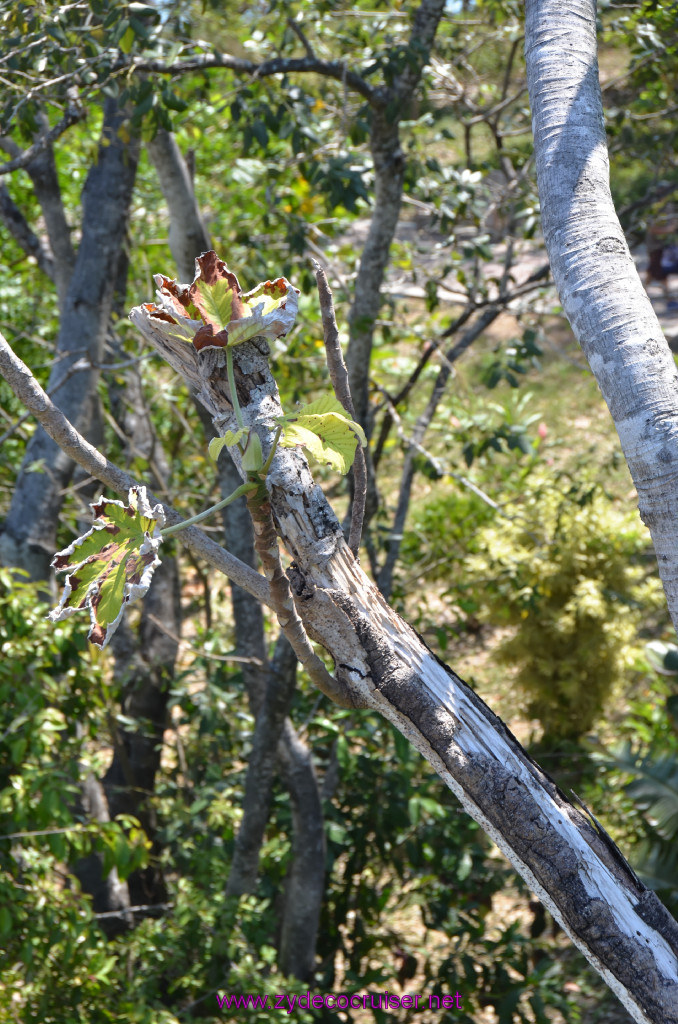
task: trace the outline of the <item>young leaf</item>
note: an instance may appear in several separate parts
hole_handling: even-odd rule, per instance
[[[294,325],[298,308],[298,291],[284,277],[261,283],[242,297],[248,312],[242,319],[229,325],[229,346],[239,344],[255,336],[262,336],[269,340],[273,340],[288,333]]]
[[[202,317],[204,323],[211,326],[216,333],[222,331],[231,321],[241,318],[245,313],[241,290],[236,275],[229,271],[225,263],[219,259],[214,251],[209,251],[196,258],[196,276],[189,290],[189,297]]]
[[[148,322],[167,339],[187,341],[197,349],[231,346],[259,336],[271,341],[289,332],[294,324],[298,308],[298,291],[284,278],[264,282],[244,295],[236,277],[213,250],[196,258],[196,275],[190,287],[185,287],[161,274],[154,277],[158,287],[156,303],[147,303],[132,310],[129,317],[136,323]]]
[[[149,587],[155,567],[161,563],[156,554],[161,542],[160,531],[165,522],[162,506],[150,507],[144,487],[129,490],[129,505],[103,497],[91,505],[96,521],[89,531],[55,556],[52,565],[56,570],[68,573],[60,603],[48,616],[54,623],[86,608],[90,611],[91,627],[87,639],[101,648],[105,647],[120,622],[125,605],[144,596]]]
[[[283,447],[303,446],[317,461],[324,462],[343,474],[347,473],[353,462],[358,441],[364,446],[367,442],[362,427],[348,416],[344,408],[334,395],[326,395],[316,401],[300,409],[294,414],[287,415],[276,420],[283,426],[283,435],[280,442]]]
[[[231,447],[243,441],[249,435],[249,428],[244,428],[235,432],[228,430],[224,436],[212,438],[209,444],[208,449],[210,457],[216,462],[220,454],[224,447]]]

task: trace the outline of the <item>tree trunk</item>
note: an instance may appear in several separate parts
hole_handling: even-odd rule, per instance
[[[678,488],[675,481],[678,464],[678,372],[656,316],[641,283],[613,205],[609,187],[609,166],[597,65],[595,0],[576,0],[563,6],[554,0],[527,0],[525,48],[544,236],[560,300],[610,410],[637,490],[640,514],[651,533],[673,623],[678,628]]]
[[[243,663],[242,670],[252,709],[257,718],[243,804],[243,814],[228,882],[228,892],[234,894],[253,891],[258,875],[260,850],[269,816],[271,790],[274,781],[272,760],[265,750],[275,747],[275,761],[291,800],[293,828],[291,857],[285,884],[278,961],[283,974],[306,980],[312,976],[315,963],[318,925],[325,891],[325,855],[324,818],[318,782],[310,749],[300,738],[287,714],[296,679],[296,659],[283,635],[277,641],[284,646],[274,657],[272,665],[267,662],[262,606],[245,589],[231,584],[237,653],[258,663]],[[223,510],[227,548],[248,564],[255,566],[254,537],[251,519],[243,497]],[[224,498],[242,482],[232,460],[224,455],[218,464],[221,489]]]
[[[349,315],[349,341],[346,356],[351,394],[357,420],[368,430],[368,390],[370,361],[374,332],[382,301],[381,290],[393,240],[399,218],[405,169],[405,157],[400,147],[399,132],[399,119],[390,106],[373,111],[370,133],[370,147],[373,161],[375,184],[375,200],[368,233],[355,282],[353,300]]]
[[[279,961],[283,973],[307,980],[313,973],[319,917],[324,893],[325,864],[324,821],[319,789],[310,750],[300,739],[287,715],[296,682],[296,658],[283,635],[279,638],[272,664],[268,662],[262,608],[256,599],[236,584],[231,585],[237,654],[243,658],[242,671],[250,703],[257,718],[243,804],[243,817],[237,837],[227,888],[229,894],[237,895],[254,890],[258,875],[260,850],[269,816],[275,766],[280,766],[291,800],[293,822],[292,855],[286,881],[281,930]],[[147,147],[157,172],[170,216],[170,247],[182,281],[192,281],[195,257],[210,247],[209,238],[200,215],[188,169],[173,136],[161,130]],[[252,523],[244,498],[224,508],[223,517],[227,548],[246,564],[256,566]],[[227,456],[221,458],[218,469],[222,497],[228,496],[241,482],[232,460]],[[214,433],[209,416],[198,403],[208,437]]]
[[[185,161],[173,135],[160,128],[154,138],[147,143],[147,151],[156,171],[162,192],[168,207],[170,218],[169,245],[178,270],[179,280],[191,283],[194,275],[194,261],[197,256],[211,248],[209,236],[201,218],[190,175]]]
[[[400,146],[399,121],[408,115],[444,9],[444,0],[423,0],[415,15],[409,44],[410,52],[404,69],[396,78],[392,87],[381,90],[372,104],[370,143],[375,179],[375,203],[368,234],[355,283],[354,297],[349,316],[349,342],[346,359],[356,419],[368,430],[368,389],[370,358],[375,325],[381,305],[381,289],[400,210],[405,170],[405,157]]]
[[[106,875],[103,871],[103,857],[101,853],[93,852],[79,859],[73,867],[73,872],[79,881],[84,891],[92,896],[92,909],[96,914],[103,913],[111,915],[101,920],[101,928],[110,939],[128,929],[133,920],[129,910],[131,903],[128,883],[120,880],[117,870],[114,866]],[[111,820],[108,804],[101,782],[90,772],[85,774],[81,788],[80,807],[86,820],[104,823]]]
[[[154,802],[156,776],[159,770],[163,746],[163,734],[168,724],[167,705],[173,678],[178,644],[176,639],[181,627],[180,584],[176,559],[167,558],[157,569],[144,604],[138,632],[124,628],[114,649],[116,675],[124,679],[121,711],[125,718],[135,720],[135,725],[119,729],[115,738],[112,761],[102,781],[111,817],[121,814],[136,816],[152,843],[149,865],[130,874],[128,884],[132,906],[155,905],[165,902],[167,892],[159,862],[160,848],[156,840],[157,820]]]
[[[283,734],[278,745],[278,757],[284,783],[290,795],[293,821],[292,856],[285,883],[285,892],[278,960],[280,968],[284,974],[308,981],[312,978],[315,966],[317,936],[322,904],[325,893],[325,843],[324,820],[320,790],[310,750],[301,740],[288,719],[284,723]]]
[[[117,132],[125,117],[111,99],[105,105],[101,145],[96,163],[89,172],[83,195],[82,237],[62,308],[55,363],[50,376],[50,389],[63,378],[80,358],[85,357],[82,370],[73,373],[57,391],[56,402],[68,419],[86,429],[91,412],[90,398],[95,393],[98,371],[92,367],[101,361],[102,347],[111,309],[115,274],[110,271],[117,266],[124,235],[138,157],[136,142],[124,143]],[[38,428],[29,442],[0,539],[0,562],[24,568],[32,579],[47,579],[56,544],[56,525],[64,490],[72,477],[73,463],[42,429]],[[31,469],[36,460],[42,462],[42,472]]]
[[[377,709],[419,749],[473,817],[493,839],[575,943],[639,1022],[678,1024],[678,927],[656,896],[641,884],[610,840],[576,809],[530,758],[498,718],[463,681],[432,654],[418,635],[389,607],[353,557],[344,540],[341,528],[319,487],[314,484],[305,459],[296,451],[278,448],[267,478],[272,513],[279,535],[294,561],[287,573],[308,635],[323,645],[335,661],[337,677],[356,706]],[[223,350],[166,343],[148,322],[148,312],[142,306],[132,311],[132,319],[172,365],[183,374],[213,416],[232,429]],[[273,435],[266,425],[280,411],[277,389],[269,371],[266,347],[261,341],[239,345],[233,351],[244,422],[256,427],[266,453]]]
[[[254,890],[258,876],[260,848],[268,820],[278,746],[295,688],[297,659],[283,634],[278,639],[274,656],[268,670],[266,687],[259,704],[248,767],[243,804],[244,815],[238,833],[227,888],[228,895],[240,895]]]

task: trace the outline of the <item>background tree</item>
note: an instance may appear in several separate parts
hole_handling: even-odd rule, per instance
[[[387,299],[371,332],[373,449],[387,501],[371,524],[367,548],[382,587],[415,612],[418,626],[441,648],[458,636],[473,638],[482,604],[461,573],[458,586],[443,579],[443,614],[428,611],[407,582],[421,567],[435,580],[437,534],[435,500],[442,511],[442,558],[457,566],[511,492],[529,487],[539,441],[526,413],[505,397],[524,370],[530,370],[544,343],[521,295],[541,286],[534,264],[522,268],[519,243],[497,251],[486,236],[515,222],[530,233],[535,205],[530,189],[519,22],[490,6],[476,11],[468,27],[463,17],[445,19],[415,108],[418,124],[398,124],[408,211],[417,211],[419,238],[436,228],[446,263],[430,263],[401,238],[394,244],[398,267],[383,284]],[[69,85],[95,110],[103,87],[130,110],[130,141],[138,131],[155,166],[167,172],[160,185],[171,216],[170,240],[180,277],[191,277],[191,250],[205,241],[198,209],[232,265],[251,267],[250,283],[281,269],[304,288],[309,327],[290,340],[287,358],[275,360],[287,405],[326,377],[322,359],[308,360],[315,334],[310,273],[301,261],[309,249],[329,263],[341,320],[360,246],[347,230],[370,194],[370,90],[387,92],[407,69],[406,50],[411,26],[404,10],[375,11],[367,4],[350,12],[315,5],[310,26],[306,9],[269,8],[254,32],[234,4],[227,31],[212,15],[181,11],[161,24],[153,10],[119,6],[46,12],[48,25],[21,23],[21,44],[7,49],[18,75],[35,75],[33,41],[49,56],[37,93],[46,97],[50,132],[70,116],[64,104]],[[304,850],[303,822],[317,829],[317,794],[326,796],[328,860],[315,856],[314,879],[327,867],[329,900],[323,912],[318,951],[325,984],[375,984],[406,977],[415,957],[422,984],[441,986],[451,975],[464,978],[472,1006],[489,999],[506,1021],[529,1005],[562,1003],[557,973],[551,983],[510,929],[490,941],[482,930],[492,891],[506,883],[471,825],[435,821],[447,799],[378,719],[341,711],[335,719],[303,688],[292,697],[294,721],[303,723],[305,753],[284,726],[281,742],[296,750],[312,803],[294,817],[295,845]],[[132,940],[109,948],[108,957],[148,959],[146,941],[160,949],[158,970],[135,990],[143,1005],[207,1013],[210,987],[266,990],[272,946],[286,970],[302,974],[314,958],[310,940],[292,967],[279,941],[283,875],[308,877],[309,865],[286,853],[293,825],[276,783],[256,787],[257,754],[273,750],[257,739],[250,762],[251,784],[265,799],[245,802],[259,823],[246,865],[253,894],[220,912],[236,825],[243,748],[254,728],[242,700],[242,685],[268,687],[254,734],[280,733],[288,690],[278,694],[269,686],[268,646],[250,608],[237,622],[235,656],[255,661],[224,663],[223,633],[230,628],[218,586],[190,563],[184,570],[184,603],[204,608],[179,681],[169,693],[176,729],[168,736],[153,809],[161,818],[155,853],[163,860],[174,908],[136,911],[134,919],[170,910],[162,929],[148,918]],[[169,453],[158,477],[200,509],[214,483],[192,410],[170,379],[141,361],[141,394],[125,385],[126,418],[152,420]],[[163,203],[143,151],[130,210],[132,279],[141,281],[161,263],[157,237],[165,234]],[[452,964],[424,956],[402,927],[385,930],[380,921],[409,899],[421,900],[424,920],[446,930],[457,951]],[[14,167],[6,224],[22,224],[10,211],[24,208],[23,249],[49,267],[49,252],[35,247],[43,228],[20,165]],[[125,876],[141,852],[113,826],[89,837],[104,864]],[[100,749],[122,694],[119,683],[109,684],[103,705],[87,687],[86,714],[92,749]],[[115,963],[98,979],[104,953],[95,940],[80,952],[93,969],[82,1004],[91,1012],[119,973]],[[36,781],[35,804],[13,805],[11,831],[55,824]],[[34,292],[35,271],[20,261],[5,279],[18,311]],[[480,346],[473,389],[448,368],[471,343]],[[520,322],[507,345],[485,339],[509,301]],[[82,139],[81,174],[92,155],[89,128],[69,126],[69,170]],[[62,862],[85,850],[65,801]],[[47,977],[22,985],[28,1013],[44,1014]],[[433,890],[425,880],[440,842],[435,829],[448,829],[446,865]],[[382,781],[362,748],[397,758],[400,772]],[[157,751],[157,734],[125,717],[122,750],[132,736]],[[134,472],[147,477],[148,448],[138,435],[126,451]],[[106,356],[113,363],[137,357],[138,342],[119,324],[115,333],[125,349]],[[13,940],[21,965],[36,933],[29,913]],[[56,163],[71,220],[73,184],[57,142]],[[40,941],[73,931],[65,904]],[[47,330],[49,294],[24,319]],[[20,448],[16,431],[5,442],[9,484]],[[246,558],[252,558],[248,532],[235,524],[230,532]],[[385,793],[377,830],[374,803],[355,795],[373,791]],[[449,915],[450,893],[461,893],[466,916]],[[67,503],[63,529],[74,528],[80,505]],[[66,952],[53,968],[72,978],[76,969]],[[41,374],[34,334],[23,353]],[[33,147],[30,125],[25,137],[14,128],[13,145]],[[63,837],[22,839],[29,850]],[[507,70],[497,82],[486,66],[490,59]],[[388,500],[404,468],[397,507]],[[16,866],[10,861],[8,878],[14,899]],[[6,406],[13,421],[21,410],[10,397]],[[108,451],[123,458],[108,428]],[[36,899],[51,876],[48,859]],[[415,54],[411,72],[421,72],[422,54]],[[447,330],[447,360],[438,361]],[[17,87],[8,112],[24,97]],[[168,628],[167,607],[155,618]],[[310,748],[320,771],[314,782]],[[270,757],[260,765],[271,781]],[[189,159],[184,163],[170,129]],[[487,383],[497,389],[488,406]],[[197,950],[187,969],[186,949]],[[20,6],[17,17],[37,14]]]

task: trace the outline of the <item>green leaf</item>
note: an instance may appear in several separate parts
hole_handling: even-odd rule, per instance
[[[242,457],[242,466],[244,471],[248,473],[258,473],[262,470],[264,463],[263,454],[260,440],[257,434],[251,430]]]
[[[192,301],[203,317],[204,321],[211,326],[217,332],[227,327],[231,320],[239,318],[242,314],[242,305],[240,298],[239,289],[235,275],[229,273],[227,278],[219,279],[211,283],[201,280],[197,280],[192,287],[191,292]]]
[[[316,401],[300,409],[297,413],[284,416],[277,420],[283,427],[283,436],[280,443],[285,447],[303,446],[316,460],[326,463],[342,474],[347,473],[354,459],[358,441],[364,446],[367,442],[361,426],[350,418],[341,404],[334,395],[326,395]]]
[[[92,625],[87,639],[101,648],[105,647],[121,620],[124,606],[144,596],[149,587],[155,567],[160,564],[157,553],[161,540],[159,532],[165,521],[161,504],[150,509],[144,487],[134,488],[129,491],[129,505],[102,497],[91,506],[96,520],[91,530],[55,556],[52,565],[56,570],[68,573],[60,603],[48,616],[54,623],[88,608]]]
[[[241,297],[248,313],[239,322],[230,324],[228,329],[229,339],[229,346],[239,344],[253,337],[261,336],[271,341],[288,333],[294,325],[298,308],[298,290],[291,285],[287,279],[281,277],[274,281],[267,281],[259,284],[251,291]]]
[[[236,432],[228,431],[221,437],[217,437],[212,439],[209,444],[208,449],[210,457],[216,462],[220,454],[224,447],[231,447],[240,443],[249,433],[249,428],[243,428]]]

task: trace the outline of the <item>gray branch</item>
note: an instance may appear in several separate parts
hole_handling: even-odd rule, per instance
[[[86,440],[51,401],[35,379],[29,369],[14,353],[4,337],[0,333],[0,372],[17,396],[37,419],[46,432],[66,455],[94,477],[123,497],[127,497],[130,487],[139,487],[139,481],[111,462]],[[179,532],[176,538],[197,557],[204,560],[252,594],[262,603],[270,605],[269,585],[259,574],[209,539],[199,528],[191,526]],[[172,507],[159,501],[156,496],[149,492],[149,501],[162,504],[168,527],[183,522],[184,518]]]

